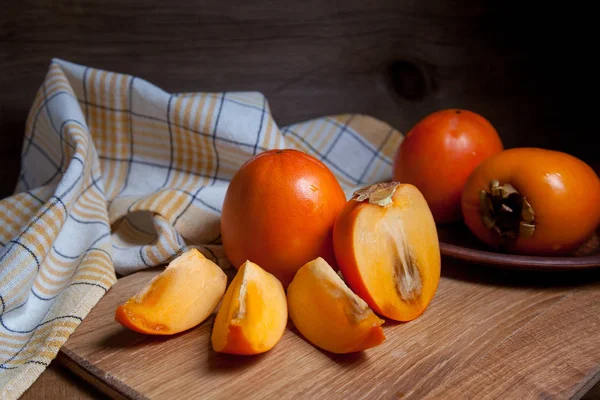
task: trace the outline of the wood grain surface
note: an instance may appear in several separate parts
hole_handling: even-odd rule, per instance
[[[444,107],[465,107],[484,114],[498,129],[507,146],[538,145],[564,150],[586,159],[595,157],[598,149],[584,144],[592,138],[596,114],[590,110],[594,103],[583,100],[589,92],[594,93],[597,74],[586,57],[594,43],[593,13],[580,12],[580,8],[544,5],[542,18],[538,3],[494,0],[432,0],[425,2],[406,0],[309,0],[305,1],[237,0],[72,0],[62,1],[32,0],[3,2],[0,17],[0,198],[12,193],[19,168],[19,155],[27,112],[53,57],[104,69],[133,74],[157,84],[169,92],[255,90],[263,92],[269,100],[275,119],[280,126],[326,114],[360,112],[382,119],[404,133],[425,114]]]
[[[40,376],[23,394],[19,400],[49,400],[58,399],[65,400],[69,399],[86,400],[90,400],[109,399],[110,397],[99,391],[92,385],[88,384],[78,376],[55,359]]]
[[[388,322],[385,326],[386,342],[363,353],[340,356],[321,351],[303,339],[290,323],[282,339],[274,349],[263,355],[249,357],[233,356],[216,353],[210,347],[211,318],[190,331],[170,337],[150,337],[127,330],[113,320],[115,307],[139,289],[161,269],[143,271],[118,281],[69,339],[59,354],[59,359],[91,383],[115,397],[160,399],[165,398],[295,398],[444,399],[449,398],[472,399],[580,399],[600,378],[600,272],[594,269],[570,274],[545,274],[461,265],[446,260],[443,267],[443,277],[431,307],[417,320],[405,324]]]

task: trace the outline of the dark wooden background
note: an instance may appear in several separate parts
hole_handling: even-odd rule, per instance
[[[330,113],[361,112],[382,119],[404,132],[427,113],[446,107],[466,107],[484,115],[497,127],[507,147],[534,145],[563,150],[589,161],[595,161],[597,149],[588,142],[596,136],[594,104],[596,72],[590,58],[594,53],[592,13],[560,3],[553,7],[547,3],[473,0],[442,1],[390,0],[301,1],[247,0],[64,0],[1,0],[0,19],[0,198],[11,194],[18,174],[20,149],[26,115],[52,57],[140,76],[170,91],[258,90],[266,94],[279,126]]]

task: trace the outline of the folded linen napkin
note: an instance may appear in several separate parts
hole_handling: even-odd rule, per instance
[[[321,159],[337,177],[348,194],[356,187],[390,178],[393,155],[404,136],[388,125],[365,115],[334,115],[278,128],[264,96],[255,92],[195,93],[170,94],[140,78],[79,65],[59,59],[53,59],[28,115],[22,153],[22,166],[15,194],[0,201],[0,399],[17,398],[35,381],[90,310],[116,281],[115,277],[165,263],[184,247],[194,245],[223,268],[231,268],[220,246],[219,219],[221,206],[229,180],[246,160],[261,151],[274,148],[297,148]]]

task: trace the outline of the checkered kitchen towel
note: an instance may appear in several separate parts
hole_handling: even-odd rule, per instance
[[[254,154],[271,148],[296,148],[318,157],[332,170],[348,193],[357,186],[390,179],[393,155],[403,136],[387,124],[364,115],[341,115],[324,117],[279,129],[271,114],[265,97],[254,92],[198,93],[170,94],[139,78],[78,65],[54,58],[32,105],[27,121],[22,154],[22,169],[14,195],[0,201],[0,399],[17,398],[29,387],[56,355],[60,347],[92,308],[116,280],[116,274],[124,275],[166,262],[184,246],[195,245],[224,268],[230,267],[220,246],[219,215],[228,182],[239,167]]]

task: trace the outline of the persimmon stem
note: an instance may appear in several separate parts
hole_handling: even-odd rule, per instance
[[[367,200],[372,204],[375,204],[384,207],[391,205],[393,201],[392,198],[396,188],[401,184],[397,182],[388,182],[384,183],[377,183],[357,190],[353,193],[353,197],[359,202]]]
[[[535,233],[535,213],[533,208],[527,200],[525,196],[521,195],[517,189],[508,183],[501,185],[497,179],[493,179],[489,184],[489,192],[485,190],[480,190],[480,214],[483,225],[488,229],[492,230],[497,234],[504,239],[515,240],[519,238],[529,238]]]

